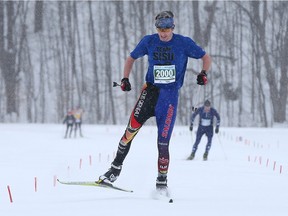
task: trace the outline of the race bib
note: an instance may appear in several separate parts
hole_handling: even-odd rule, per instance
[[[175,65],[155,65],[153,69],[154,77],[154,83],[166,84],[175,82],[176,78],[176,74]]]
[[[201,125],[204,126],[210,126],[211,122],[211,120],[209,119],[201,119]]]

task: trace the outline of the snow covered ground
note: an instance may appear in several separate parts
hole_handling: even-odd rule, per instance
[[[288,212],[288,146],[287,129],[283,128],[264,129],[256,128],[220,128],[220,133],[213,138],[213,142],[208,161],[201,161],[207,139],[203,137],[194,161],[185,160],[190,153],[195,136],[194,130],[192,135],[188,128],[176,125],[170,145],[171,159],[168,184],[174,199],[173,204],[159,200],[152,199],[150,194],[154,191],[157,168],[156,128],[152,126],[144,126],[135,139],[116,184],[129,189],[133,189],[135,193],[128,193],[99,188],[61,185],[55,182],[56,177],[62,180],[95,180],[108,169],[117,149],[118,142],[126,126],[115,126],[83,125],[83,138],[78,137],[64,140],[65,125],[17,124],[0,124],[0,216],[7,216],[56,216],[60,215],[75,216],[83,215],[88,216],[102,215],[133,216],[161,215],[170,216],[180,215],[223,216],[286,216]],[[10,200],[8,188],[10,189],[11,198]]]

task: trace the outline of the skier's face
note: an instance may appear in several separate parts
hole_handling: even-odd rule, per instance
[[[167,42],[171,40],[173,36],[173,29],[171,28],[157,28],[157,30],[159,37],[161,41]]]
[[[205,112],[209,112],[210,110],[210,106],[204,106],[204,110]]]

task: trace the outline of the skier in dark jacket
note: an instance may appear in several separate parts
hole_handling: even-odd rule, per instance
[[[75,122],[75,118],[72,111],[69,111],[66,116],[63,122],[64,125],[66,123],[67,126],[65,136],[64,138],[67,138],[68,132],[70,127],[70,131],[69,136],[71,139],[72,129],[73,131],[73,126]]]
[[[191,132],[192,131],[195,118],[199,113],[199,124],[197,132],[196,139],[195,143],[194,143],[191,155],[186,159],[190,160],[193,160],[199,144],[203,135],[206,134],[208,141],[207,143],[205,152],[203,156],[203,160],[207,160],[209,151],[211,147],[212,143],[213,131],[213,122],[214,116],[215,116],[217,120],[216,124],[215,133],[219,133],[220,121],[220,117],[216,109],[212,108],[209,100],[204,101],[204,106],[203,106],[199,108],[192,114],[191,119],[191,123],[189,128]]]

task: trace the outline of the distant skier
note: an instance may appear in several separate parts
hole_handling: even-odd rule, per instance
[[[64,121],[63,122],[64,125],[66,123],[67,126],[66,131],[64,138],[67,138],[68,132],[70,128],[69,138],[71,138],[71,136],[73,128],[75,122],[75,118],[72,111],[69,111],[65,117]]]
[[[191,132],[192,131],[195,118],[199,113],[199,124],[197,132],[196,139],[195,143],[194,143],[191,155],[186,159],[189,160],[193,160],[199,144],[203,135],[206,134],[208,140],[207,143],[205,152],[203,156],[203,160],[207,160],[208,158],[208,154],[212,144],[213,130],[213,120],[214,116],[215,116],[217,120],[216,124],[215,133],[219,133],[220,121],[220,117],[216,109],[212,108],[209,100],[204,101],[204,106],[203,106],[199,108],[192,114],[191,119],[191,123],[189,128]]]
[[[76,110],[74,110],[75,124],[75,131],[74,135],[76,138],[77,132],[78,128],[79,129],[79,133],[80,137],[83,137],[82,133],[81,124],[82,126],[82,121],[83,109],[82,109],[79,107],[78,106]]]

